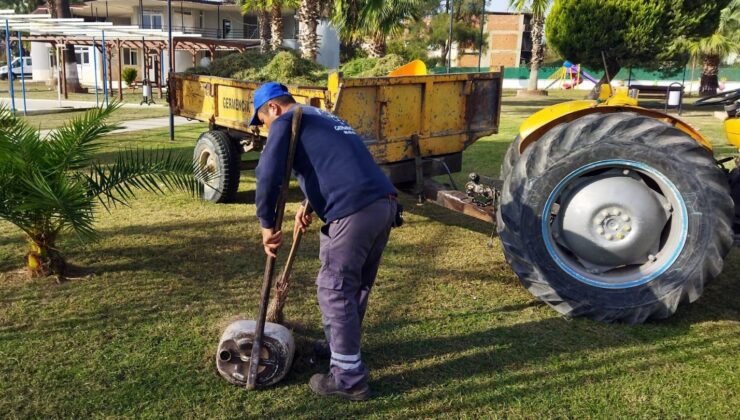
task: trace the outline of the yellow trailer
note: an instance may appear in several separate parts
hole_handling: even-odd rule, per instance
[[[422,189],[424,179],[461,170],[462,151],[480,138],[498,132],[502,86],[501,71],[484,73],[431,75],[346,79],[338,73],[331,74],[327,88],[290,86],[289,90],[297,102],[326,109],[349,123],[363,139],[375,159],[395,184],[413,183],[418,193]],[[247,125],[253,111],[252,96],[260,84],[210,76],[176,75],[171,77],[171,105],[176,115],[208,122],[211,130],[202,135],[196,148],[195,160],[219,174],[218,187],[206,192],[206,199],[217,202],[231,200],[238,186],[238,169],[254,168],[256,160],[242,162],[239,156],[244,153],[259,150],[263,147],[267,132]],[[491,211],[481,211],[473,204],[467,211],[492,222]],[[466,198],[465,193],[453,193],[461,198]]]

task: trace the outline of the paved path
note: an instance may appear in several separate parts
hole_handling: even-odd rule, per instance
[[[146,130],[169,127],[169,117],[161,117],[159,118],[151,118],[127,121],[121,122],[123,128],[111,132],[111,134],[135,131]],[[195,120],[191,120],[181,117],[175,117],[174,121],[176,126],[198,123],[199,121]],[[52,130],[41,130],[41,136],[44,137]]]

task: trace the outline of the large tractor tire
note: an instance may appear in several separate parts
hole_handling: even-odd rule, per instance
[[[508,262],[530,292],[562,314],[571,317],[583,316],[606,322],[641,323],[650,318],[664,318],[673,314],[680,302],[693,302],[701,295],[705,284],[721,272],[724,258],[732,246],[733,204],[726,174],[716,165],[711,153],[681,131],[660,121],[631,113],[590,114],[589,116],[556,126],[537,142],[529,146],[506,175],[498,213],[499,232]]]
[[[501,166],[500,175],[500,179],[505,179],[511,173],[512,169],[521,156],[519,149],[521,145],[521,138],[518,134],[514,140],[509,146],[506,153]]]
[[[736,237],[740,237],[740,168],[736,167],[731,171],[730,178],[731,193],[735,206],[734,229]]]
[[[202,133],[196,144],[194,152],[194,162],[210,174],[209,180],[204,186],[202,198],[215,203],[225,203],[233,200],[239,187],[240,171],[239,167],[240,155],[234,144],[225,132],[214,130]]]

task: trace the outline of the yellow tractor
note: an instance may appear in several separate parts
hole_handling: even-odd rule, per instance
[[[711,143],[692,127],[675,117],[637,106],[636,93],[621,87],[613,96],[605,85],[600,100],[567,102],[543,109],[525,120],[515,141],[508,150],[501,172],[504,181],[497,216],[499,233],[508,261],[527,289],[561,313],[570,316],[586,316],[596,320],[640,323],[649,318],[664,318],[674,313],[679,303],[692,302],[701,295],[705,284],[721,272],[724,258],[740,234],[740,169],[726,170],[714,157]],[[740,149],[740,121],[736,100],[740,99],[740,92],[736,91],[699,101],[696,105],[725,104],[728,115],[725,125],[728,141]]]
[[[633,323],[670,316],[681,302],[692,302],[701,295],[705,284],[721,272],[723,261],[740,232],[738,208],[740,204],[740,170],[727,171],[713,156],[711,143],[689,125],[668,114],[640,107],[627,90],[605,91],[599,100],[566,102],[543,109],[525,120],[501,167],[501,181],[472,175],[463,192],[434,181],[433,177],[461,171],[462,152],[480,138],[498,132],[502,87],[502,72],[466,74],[426,75],[425,69],[415,65],[410,74],[402,70],[393,77],[346,79],[337,74],[331,76],[327,87],[289,87],[297,102],[327,109],[354,127],[390,179],[401,189],[461,213],[497,224],[507,259],[528,291],[564,315]],[[172,74],[170,78],[170,103],[176,114],[209,122],[210,130],[202,135],[195,147],[194,160],[215,173],[215,188],[206,188],[205,198],[218,203],[232,199],[238,186],[239,170],[254,168],[258,161],[241,159],[246,152],[260,151],[266,134],[246,125],[252,111],[252,94],[259,84],[215,77]],[[699,103],[725,103],[729,117],[725,123],[729,143],[740,149],[740,121],[736,102],[740,97],[737,91]]]

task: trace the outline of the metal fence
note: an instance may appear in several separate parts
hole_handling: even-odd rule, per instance
[[[682,80],[684,77],[683,71],[679,71],[674,74],[665,75],[659,72],[651,71],[643,69],[631,69],[631,80],[646,80],[661,81]],[[504,70],[504,79],[529,79],[530,70],[526,67],[506,67]],[[719,69],[719,79],[733,82],[740,81],[740,68],[734,67],[728,67]],[[540,80],[549,78],[561,69],[561,67],[541,67],[538,72],[538,77]],[[622,69],[615,75],[610,76],[614,79],[621,80],[626,80],[630,78],[630,68]],[[478,72],[478,67],[455,67],[450,70],[451,73],[463,73]],[[603,77],[603,71],[584,68],[584,70],[596,78]],[[437,67],[429,70],[435,74],[442,74],[447,72],[446,68],[442,67]],[[694,80],[698,80],[701,74],[701,67],[697,66],[694,70]],[[691,78],[692,71],[691,67],[686,67],[685,77],[687,81]],[[487,71],[487,67],[483,67],[480,71]]]
[[[259,25],[245,24],[241,29],[233,28],[224,31],[224,28],[201,28],[177,25],[172,26],[173,31],[177,31],[189,34],[198,34],[206,38],[229,39],[259,39]],[[162,31],[166,32],[168,30],[166,26],[162,26]]]

